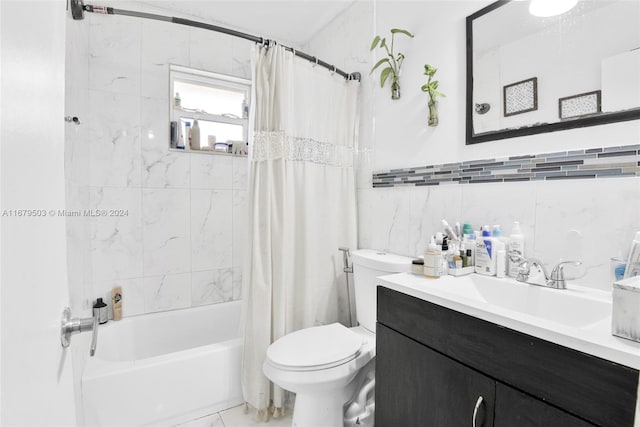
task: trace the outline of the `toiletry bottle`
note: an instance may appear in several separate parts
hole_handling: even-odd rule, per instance
[[[480,274],[492,276],[495,275],[496,266],[494,248],[494,243],[489,226],[484,227],[482,233],[482,239],[476,241],[475,271]]]
[[[190,147],[191,150],[191,124],[190,122],[186,122],[185,125],[185,142],[188,142],[188,146]]]
[[[458,239],[454,229],[451,227],[445,219],[442,219],[442,226],[443,224],[445,234],[446,234],[450,241],[457,241]]]
[[[443,240],[441,250],[442,254],[441,275],[444,276],[448,275],[449,265],[451,265],[453,261],[453,257],[449,250],[449,241],[446,235]]]
[[[640,230],[635,235],[634,239],[631,244],[631,246],[628,257],[625,271],[624,276],[625,279],[631,277],[640,276]]]
[[[195,118],[191,131],[191,149],[194,150],[199,150],[201,149],[200,140],[200,129],[197,118],[196,120]]]
[[[463,236],[466,235],[470,235],[474,233],[474,232],[470,223],[464,223],[463,225],[462,232]]]
[[[506,254],[505,245],[502,241],[496,239],[495,243],[496,277],[501,278],[506,277],[506,266],[507,258]]]
[[[176,148],[184,150],[185,148],[185,141],[183,133],[183,128],[180,123],[178,123],[177,130],[178,133],[177,144]]]
[[[103,302],[103,298],[98,298],[93,306],[93,316],[98,318],[99,324],[104,324],[108,322],[108,317],[107,304]]]
[[[243,100],[242,105],[242,117],[243,119],[247,119],[249,116],[249,107],[247,99],[246,100],[246,96]]]
[[[452,268],[456,269],[460,269],[463,268],[464,265],[463,258],[460,253],[464,251],[457,251],[457,253],[453,255],[454,267]]]
[[[424,276],[431,278],[438,278],[441,276],[442,252],[438,250],[433,236],[424,255]]]
[[[112,300],[113,316],[113,320],[121,320],[122,316],[122,287],[119,286],[112,289]]]
[[[518,273],[518,269],[524,255],[524,250],[525,240],[520,227],[520,223],[518,221],[514,221],[509,239],[507,250],[507,265],[508,275],[511,277],[516,277]]]
[[[174,106],[177,108],[181,108],[181,100],[180,96],[178,92],[176,92],[174,99]]]

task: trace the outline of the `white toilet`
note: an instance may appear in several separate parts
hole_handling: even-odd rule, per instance
[[[411,258],[365,249],[352,251],[354,289],[358,327],[348,328],[338,323],[304,329],[289,334],[270,344],[262,371],[273,383],[296,394],[292,427],[338,427],[356,425],[363,427],[373,426],[376,307],[376,277],[399,272],[411,271]]]

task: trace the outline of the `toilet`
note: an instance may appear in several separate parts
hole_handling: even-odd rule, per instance
[[[353,279],[358,327],[349,328],[337,323],[298,330],[279,339],[269,346],[263,368],[265,376],[282,388],[296,394],[292,423],[293,427],[312,427],[373,426],[375,375],[376,277],[411,270],[411,258],[368,249],[359,249],[351,253],[353,265]]]

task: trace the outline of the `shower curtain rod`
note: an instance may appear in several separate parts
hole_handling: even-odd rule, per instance
[[[72,16],[74,20],[84,20],[84,12],[96,13],[110,15],[122,15],[162,21],[174,23],[218,32],[252,41],[264,45],[274,42],[271,40],[218,26],[191,20],[175,17],[147,13],[102,6],[89,5],[85,5],[83,0],[71,0],[70,4],[71,6]],[[348,80],[361,80],[360,72],[348,73],[330,64],[315,57],[287,46],[283,46],[285,49],[294,53],[294,55],[321,66],[333,72],[338,74]]]

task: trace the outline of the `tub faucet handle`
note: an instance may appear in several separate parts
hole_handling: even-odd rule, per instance
[[[94,356],[97,346],[98,324],[98,315],[88,318],[79,318],[71,317],[71,312],[69,307],[64,309],[62,316],[60,333],[61,335],[61,344],[63,348],[69,347],[72,335],[83,332],[92,331],[92,338],[90,352],[90,356]]]

